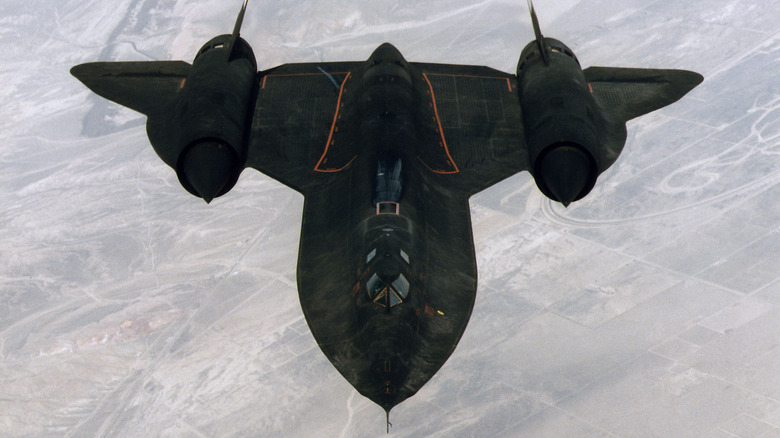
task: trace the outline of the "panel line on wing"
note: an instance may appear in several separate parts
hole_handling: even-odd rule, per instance
[[[479,79],[492,79],[505,80],[508,88],[508,92],[512,92],[513,90],[510,79],[509,77],[482,76],[476,75],[455,74],[437,73],[423,73],[424,76],[431,75],[454,77],[474,78]]]
[[[266,83],[268,77],[284,77],[305,76],[309,76],[326,75],[326,73],[316,72],[312,73],[300,73],[278,74],[269,74],[263,76],[263,80],[261,85],[261,89],[265,89]],[[350,72],[333,72],[329,75],[337,75],[346,74],[349,76]]]

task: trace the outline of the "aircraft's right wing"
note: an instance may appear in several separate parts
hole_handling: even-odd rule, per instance
[[[703,81],[703,77],[697,73],[683,70],[597,67],[589,67],[583,71],[586,79],[590,86],[596,100],[604,110],[618,120],[625,122],[636,117],[650,112],[675,102]]]

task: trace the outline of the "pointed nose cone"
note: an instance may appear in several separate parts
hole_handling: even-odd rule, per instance
[[[596,175],[594,165],[590,157],[581,148],[563,144],[548,152],[541,158],[541,162],[537,167],[537,184],[545,195],[567,206],[572,202],[582,198],[590,191],[595,183]]]
[[[232,149],[220,142],[214,141],[204,141],[193,145],[186,152],[180,163],[179,179],[184,187],[189,191],[209,203],[215,198],[227,192],[235,183],[237,176],[237,160]]]
[[[386,432],[387,433],[389,434],[390,428],[392,427],[392,423],[391,425],[389,418],[391,408],[387,408],[385,409],[386,415],[386,423],[387,427]]]

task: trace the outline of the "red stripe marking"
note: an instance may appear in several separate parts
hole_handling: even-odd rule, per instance
[[[349,166],[357,157],[357,155],[355,155],[349,162],[340,168],[334,169],[319,169],[315,168],[315,172],[316,171],[324,173],[334,173],[339,172],[343,170]]]
[[[431,84],[427,74],[423,72],[423,76],[429,87],[435,116],[438,127],[438,133],[440,134],[442,145],[449,160],[449,162],[455,170],[453,171],[440,171],[432,170],[436,173],[443,174],[451,174],[460,172],[458,168],[451,156],[446,142],[438,113],[434,92]]]
[[[339,169],[320,169],[320,166],[325,159],[329,149],[336,126],[336,124],[341,106],[341,102],[345,84],[351,75],[351,71],[345,77],[340,87],[336,110],[334,114],[333,120],[328,139],[323,154],[314,169],[315,171],[322,172],[337,172],[347,167],[357,157],[353,157],[348,164]]]

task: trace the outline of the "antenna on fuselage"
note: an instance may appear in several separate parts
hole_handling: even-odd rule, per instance
[[[233,51],[237,45],[237,43],[240,37],[240,31],[248,2],[248,0],[245,0],[240,11],[235,24],[232,34],[228,43],[227,51],[228,55],[228,62],[232,57]]]
[[[535,35],[536,40],[542,57],[545,64],[549,64],[549,57],[543,35],[542,35],[537,17],[533,5],[532,0],[527,0],[529,9],[531,15],[532,23]]]

